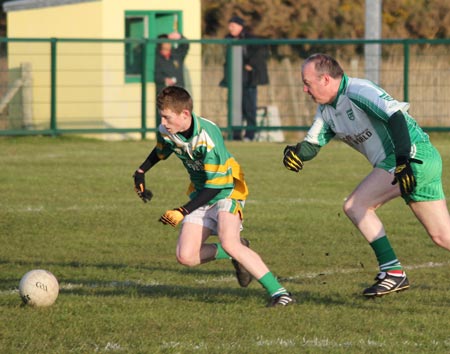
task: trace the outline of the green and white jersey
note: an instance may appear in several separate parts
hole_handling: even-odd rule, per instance
[[[245,200],[248,194],[248,190],[245,182],[243,173],[240,166],[231,154],[226,147],[220,130],[216,124],[204,118],[192,114],[194,127],[192,137],[187,140],[182,134],[170,134],[161,124],[159,128],[156,148],[159,159],[165,159],[173,153],[180,159],[189,174],[191,183],[188,192],[190,199],[195,198],[198,193],[205,188],[222,189],[208,204],[213,204],[221,199],[228,198],[241,200]]]
[[[319,105],[313,123],[304,140],[308,142],[322,147],[328,143],[333,137],[337,137],[365,156],[373,166],[383,165],[383,161],[389,156],[391,157],[389,164],[394,166],[395,160],[392,156],[394,152],[394,144],[387,123],[391,116],[399,110],[404,114],[412,146],[416,143],[429,141],[428,135],[418,126],[416,121],[408,114],[409,104],[405,102],[400,102],[394,99],[381,88],[368,80],[353,78],[344,75],[341,82],[337,96],[333,103],[324,105]]]

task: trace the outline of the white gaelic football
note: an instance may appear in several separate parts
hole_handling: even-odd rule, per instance
[[[19,285],[19,293],[24,303],[36,307],[46,307],[52,305],[55,301],[59,293],[59,285],[55,276],[50,271],[39,269],[28,271],[21,279]]]

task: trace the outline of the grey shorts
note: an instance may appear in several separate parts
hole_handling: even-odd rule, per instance
[[[217,235],[217,231],[218,213],[222,211],[229,212],[233,214],[239,214],[242,221],[243,217],[243,209],[246,201],[242,201],[233,199],[222,199],[211,205],[206,205],[199,208],[195,210],[191,213],[185,216],[182,223],[191,223],[200,225],[205,227],[211,230],[213,235]],[[241,220],[241,232],[243,228]]]

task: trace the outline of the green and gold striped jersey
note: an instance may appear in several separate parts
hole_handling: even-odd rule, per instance
[[[428,142],[430,137],[418,126],[416,121],[408,114],[409,104],[405,102],[400,102],[394,99],[381,88],[368,80],[353,78],[344,75],[342,79],[336,99],[331,104],[319,105],[313,123],[304,140],[310,143],[321,147],[328,143],[333,137],[337,137],[364,155],[373,166],[382,166],[385,162],[386,157],[391,156],[389,163],[395,168],[394,145],[388,127],[387,122],[393,114],[400,110],[404,115],[409,133],[412,146],[418,142]]]
[[[193,112],[192,116],[193,122],[193,134],[188,140],[181,134],[170,134],[161,124],[159,128],[156,148],[159,159],[166,159],[173,153],[180,159],[189,174],[191,182],[188,191],[189,198],[192,200],[203,188],[222,189],[208,204],[213,204],[221,199],[228,198],[241,200],[245,200],[248,194],[248,190],[241,167],[227,149],[219,127],[214,123],[204,118],[197,116]]]

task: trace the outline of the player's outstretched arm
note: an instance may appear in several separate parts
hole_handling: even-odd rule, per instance
[[[141,198],[144,203],[146,203],[152,199],[153,195],[153,193],[148,189],[146,189],[145,184],[145,174],[142,169],[137,169],[139,170],[136,170],[133,176],[134,180],[134,187],[135,191],[140,198]]]
[[[299,144],[295,145],[290,145],[286,146],[284,150],[284,154],[283,163],[286,168],[291,171],[298,172],[303,168],[303,162],[300,158],[297,153],[297,147]]]
[[[183,219],[187,215],[196,209],[202,206],[207,204],[211,200],[222,190],[220,189],[204,188],[196,197],[187,203],[183,206],[175,209],[166,211],[166,213],[160,217],[159,221],[166,225],[170,225],[174,227],[178,225]]]
[[[171,225],[172,227],[176,227],[184,218],[189,212],[183,207],[179,207],[179,208],[168,210],[160,217],[159,221],[163,223],[165,225]]]
[[[283,155],[283,164],[287,169],[295,172],[299,172],[303,168],[304,162],[313,159],[318,153],[321,147],[306,141],[303,141],[295,145],[287,145],[284,150]]]
[[[158,162],[160,161],[155,148],[154,148],[145,161],[141,165],[133,174],[134,184],[134,189],[138,196],[142,199],[145,204],[152,199],[153,193],[148,189],[146,189],[145,180],[145,173]]]

